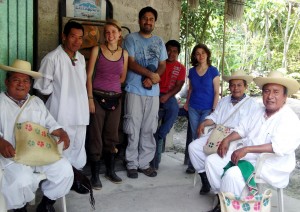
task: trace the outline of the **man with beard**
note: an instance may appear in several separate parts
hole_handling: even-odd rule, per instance
[[[128,66],[129,64],[125,90],[127,93],[125,99],[124,131],[128,136],[128,145],[126,150],[127,174],[129,178],[138,178],[138,171],[143,173],[147,176],[154,178],[157,174],[155,170],[148,165],[153,158],[156,148],[156,142],[154,136],[157,128],[158,120],[159,98],[159,87],[160,75],[162,75],[166,66],[167,53],[163,41],[160,37],[152,35],[157,17],[157,11],[151,7],[145,7],[139,11],[139,21],[140,31],[127,35],[124,41],[124,48],[129,52]]]

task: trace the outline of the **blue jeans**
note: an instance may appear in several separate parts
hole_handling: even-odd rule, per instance
[[[170,131],[173,125],[177,118],[179,109],[178,103],[176,98],[173,96],[174,97],[170,97],[167,102],[163,103],[160,104],[160,109],[163,109],[163,113],[159,115],[163,115],[158,117],[160,118],[158,119],[162,119],[162,123],[158,129],[156,133],[158,139],[165,139],[166,136]]]
[[[164,141],[166,136],[169,132],[173,125],[178,115],[179,108],[176,97],[170,97],[166,103],[161,103],[159,108],[164,110],[160,110],[159,115],[159,119],[163,120],[162,121],[161,125],[160,125],[155,134],[156,144],[156,152],[154,158],[151,163],[151,167],[157,169],[159,168],[159,164],[161,160],[161,154],[163,149]]]
[[[189,106],[188,108],[189,120],[191,128],[193,140],[197,139],[198,137],[197,133],[197,129],[200,123],[204,121],[206,116],[207,116],[211,113],[211,109],[205,110],[198,110],[193,108]]]

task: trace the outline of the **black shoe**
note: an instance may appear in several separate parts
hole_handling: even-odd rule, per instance
[[[105,163],[106,169],[105,178],[106,178],[112,182],[118,184],[122,183],[122,179],[116,175],[115,170],[115,160],[116,154],[114,153],[105,153],[104,156]]]
[[[100,190],[102,188],[102,184],[99,177],[100,171],[100,161],[91,161],[90,165],[91,169],[91,172],[92,176],[90,180],[92,188],[96,190]]]
[[[127,176],[130,178],[138,178],[138,174],[137,169],[128,169],[127,172]]]
[[[102,188],[102,184],[99,177],[97,178],[98,177],[94,178],[92,176],[90,180],[92,188],[96,190],[101,190]]]
[[[55,202],[55,200],[50,200],[48,197],[44,196],[43,196],[42,200],[38,206],[37,207],[36,212],[55,212],[55,210],[53,206],[53,205]]]
[[[202,172],[204,173],[199,173],[201,179],[202,185],[201,189],[200,190],[200,195],[205,195],[209,193],[210,191],[210,189],[211,187],[206,175],[206,172]]]
[[[189,174],[194,174],[195,173],[195,169],[193,167],[189,167],[186,169],[186,173]]]
[[[138,169],[138,172],[144,173],[146,176],[151,177],[156,177],[157,175],[157,173],[153,168],[149,167],[146,169]]]
[[[27,212],[27,207],[26,209],[27,205],[24,206],[24,207],[12,210],[15,212]]]
[[[221,209],[220,204],[217,204],[215,208],[207,212],[221,212]]]
[[[71,189],[80,194],[86,194],[90,193],[90,189],[89,191],[90,185],[90,180],[80,171],[73,167],[74,176],[74,180]]]

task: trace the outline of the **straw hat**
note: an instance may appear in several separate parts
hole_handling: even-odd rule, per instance
[[[0,69],[4,70],[5,71],[9,71],[16,72],[28,75],[33,77],[34,78],[38,78],[42,76],[42,74],[38,72],[32,71],[31,68],[31,64],[29,62],[22,60],[16,59],[12,65],[10,66],[8,66],[0,64]]]
[[[282,73],[278,71],[273,71],[269,73],[267,77],[258,77],[254,79],[254,81],[259,88],[262,89],[262,88],[265,84],[269,84],[272,83],[281,85],[287,88],[288,92],[288,95],[291,95],[295,93],[299,90],[300,86],[298,82],[295,79],[287,78],[284,77],[283,73]]]
[[[253,77],[248,75],[242,70],[239,70],[234,72],[230,75],[232,76],[224,76],[222,77],[224,81],[225,80],[226,82],[230,82],[229,81],[234,79],[245,80],[247,83],[248,84],[252,82],[253,81]]]

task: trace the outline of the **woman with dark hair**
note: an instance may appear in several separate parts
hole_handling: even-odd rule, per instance
[[[220,80],[219,75],[217,68],[211,65],[211,52],[205,44],[198,44],[193,48],[191,56],[191,63],[193,66],[189,71],[189,88],[186,102],[183,108],[188,111],[189,115],[189,122],[191,127],[192,135],[193,140],[197,139],[197,129],[200,123],[214,110],[217,105],[219,98],[219,84]],[[194,171],[190,162],[187,171],[187,173],[195,172]]]

